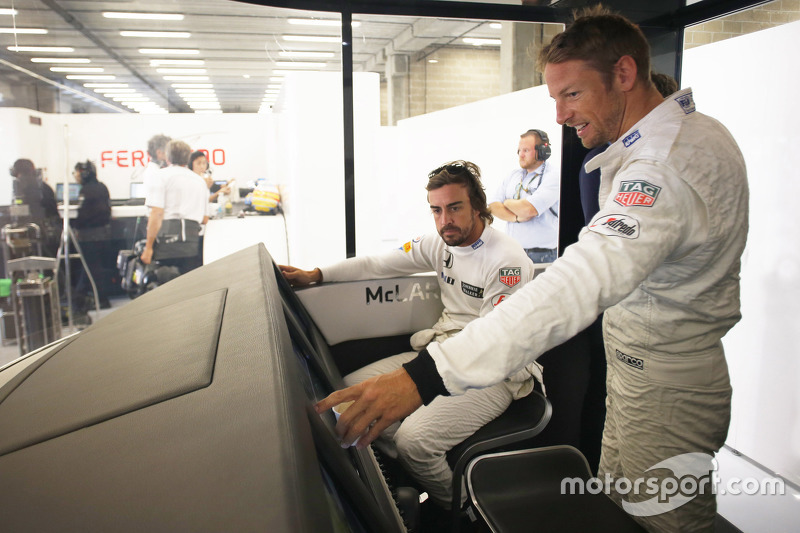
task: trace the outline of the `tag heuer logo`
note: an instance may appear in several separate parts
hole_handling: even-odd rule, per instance
[[[499,279],[501,282],[509,287],[513,287],[521,281],[521,267],[514,267],[512,268],[501,268],[499,272]]]
[[[644,181],[623,181],[614,199],[616,203],[626,207],[637,206],[649,207],[654,205],[661,188]]]

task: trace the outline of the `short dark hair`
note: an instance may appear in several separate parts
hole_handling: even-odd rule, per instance
[[[189,145],[183,141],[179,140],[170,140],[166,146],[166,153],[167,161],[173,165],[187,166],[190,153],[191,153],[191,149]]]
[[[663,73],[651,72],[651,81],[660,94],[665,98],[676,92],[678,89],[677,81],[672,77]]]
[[[538,59],[539,70],[543,71],[547,64],[557,64],[572,60],[583,60],[602,75],[606,85],[610,86],[614,67],[622,56],[631,56],[637,65],[637,78],[648,87],[650,83],[650,47],[642,31],[638,26],[623,16],[615,14],[600,4],[596,5],[574,12],[574,21],[562,32],[556,35],[549,44],[541,49]]]
[[[188,163],[187,167],[191,170],[193,170],[193,164],[195,160],[201,157],[207,157],[205,153],[202,151],[199,150],[192,152],[189,157]]]
[[[449,184],[458,184],[466,187],[472,208],[477,211],[486,224],[492,224],[493,217],[487,205],[486,196],[480,178],[480,169],[476,164],[462,160],[457,160],[445,164],[431,171],[428,176],[427,191],[435,190]]]
[[[36,171],[35,166],[31,160],[27,159],[17,159],[10,169],[10,174],[14,177],[23,181],[28,180],[36,176]]]
[[[97,174],[96,167],[92,161],[87,160],[84,162],[79,162],[75,165],[75,169],[81,174],[81,179],[82,185],[97,180]]]
[[[157,160],[157,150],[165,150],[167,145],[172,139],[164,134],[159,134],[154,136],[148,141],[147,150],[149,155],[152,160]]]

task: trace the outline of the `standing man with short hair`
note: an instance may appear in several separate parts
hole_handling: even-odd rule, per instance
[[[148,142],[147,151],[150,159],[147,164],[142,174],[142,180],[145,191],[145,199],[149,196],[155,179],[159,170],[163,169],[167,166],[166,147],[171,140],[171,138],[163,134],[159,134],[152,137]]]
[[[150,209],[150,215],[148,220],[146,245],[141,257],[143,263],[148,264],[153,260],[156,243],[158,244],[157,260],[167,259],[168,263],[180,267],[183,273],[200,266],[199,232],[202,224],[206,224],[209,217],[208,190],[204,181],[187,167],[191,148],[184,141],[172,140],[166,146],[166,157],[171,166],[159,171],[155,178],[145,203]]]
[[[558,212],[560,176],[555,166],[547,161],[551,153],[548,136],[543,130],[531,129],[521,135],[517,152],[521,168],[514,171],[506,178],[489,199],[489,206],[493,215],[507,222],[506,232],[522,245],[530,259],[535,263],[552,263],[557,257],[558,235]]]
[[[437,272],[444,310],[439,320],[428,329],[416,333],[411,339],[411,346],[418,351],[434,340],[440,341],[458,334],[469,322],[487,314],[533,277],[533,265],[513,239],[491,227],[492,216],[487,207],[478,167],[471,162],[457,161],[442,166],[428,174],[428,200],[438,234],[428,234],[408,242],[400,248],[382,255],[357,257],[324,268],[308,271],[281,265],[281,270],[292,285],[299,286],[324,281],[346,281],[383,278],[433,271]],[[524,397],[533,390],[533,376],[541,378],[540,367],[533,365],[519,371],[508,380],[483,389],[470,391],[461,396],[441,397],[388,429],[383,436],[395,445],[399,459],[441,509],[450,509],[452,494],[452,472],[446,460],[446,452],[505,411],[513,399]],[[344,377],[345,384],[351,385],[395,369],[416,356],[416,351],[384,358]],[[462,490],[462,504],[467,495]]]
[[[574,128],[586,148],[613,143],[587,164],[587,171],[601,168],[600,209],[579,237],[550,268],[488,315],[472,322],[456,337],[430,345],[402,369],[336,393],[318,404],[318,411],[347,400],[356,400],[339,421],[338,431],[350,442],[363,433],[358,446],[366,446],[387,425],[440,395],[463,394],[467,389],[492,385],[548,349],[575,335],[605,310],[603,329],[608,371],[607,411],[599,476],[604,482],[608,474],[610,496],[650,531],[712,531],[717,511],[712,479],[712,456],[724,444],[729,425],[732,393],[721,338],[740,320],[739,274],[748,228],[748,188],[744,158],[726,127],[697,111],[690,88],[663,98],[650,80],[650,47],[640,28],[626,19],[597,6],[586,11],[541,51],[540,59],[550,95],[555,101],[558,123]],[[670,483],[689,492],[663,497]]]

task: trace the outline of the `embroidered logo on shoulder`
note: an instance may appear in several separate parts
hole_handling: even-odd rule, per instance
[[[634,239],[638,238],[640,229],[640,222],[635,218],[627,215],[613,214],[596,219],[587,229],[603,235],[612,236],[616,236],[630,239]]]
[[[636,130],[630,134],[623,139],[623,143],[626,148],[629,147],[642,137],[638,130]]]
[[[410,252],[412,250],[413,246],[412,242],[410,241],[402,245],[401,249],[406,253]]]
[[[495,296],[491,299],[491,302],[492,306],[496,306],[510,296],[511,295],[507,294],[503,293]]]
[[[692,94],[691,92],[675,98],[675,101],[680,105],[683,110],[685,114],[690,114],[696,110],[695,105]]]
[[[499,271],[499,278],[500,282],[510,287],[517,285],[521,280],[521,267],[512,267],[510,268],[501,268]]]
[[[478,240],[470,246],[473,248],[471,249],[476,250],[481,247],[484,243],[485,242],[481,240],[483,239],[478,239]]]
[[[619,204],[626,207],[638,206],[647,207],[654,205],[661,188],[644,181],[624,181],[620,183],[619,190],[615,196],[614,201]]]

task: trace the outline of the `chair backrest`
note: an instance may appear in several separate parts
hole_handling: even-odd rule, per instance
[[[643,532],[642,528],[607,496],[601,492],[582,490],[591,476],[589,465],[584,456],[574,446],[555,446],[482,455],[471,461],[466,470],[467,485],[475,507],[492,530],[505,533],[536,531],[540,533],[547,532],[578,531]]]

